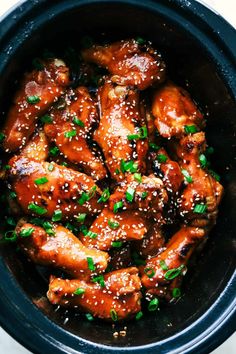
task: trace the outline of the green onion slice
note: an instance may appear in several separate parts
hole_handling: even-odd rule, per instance
[[[149,277],[147,278],[152,278],[155,274],[155,272],[153,268],[149,267],[148,267],[144,269],[144,273]]]
[[[155,298],[151,300],[148,305],[148,310],[151,312],[157,310],[159,304],[159,300],[156,298]]]
[[[117,213],[119,209],[121,209],[123,206],[123,202],[122,201],[118,201],[120,202],[116,202],[114,205],[114,208],[113,209],[114,213]]]
[[[109,219],[108,222],[108,224],[110,228],[115,230],[116,229],[120,226],[119,222],[115,221],[116,220]]]
[[[187,134],[193,134],[197,132],[197,127],[194,125],[186,125],[185,124],[184,129]]]
[[[76,136],[77,135],[77,131],[75,130],[70,130],[72,131],[68,131],[64,133],[64,136],[67,138],[71,138]]]
[[[57,222],[61,220],[62,218],[62,211],[58,209],[56,211],[55,209],[53,216],[52,215],[52,220],[53,222]]]
[[[36,95],[31,95],[33,96],[27,96],[27,97],[26,99],[29,104],[34,104],[39,103],[41,99],[40,97]]]
[[[35,179],[34,182],[36,185],[41,185],[47,183],[48,181],[47,177],[40,177],[42,178]]]
[[[181,265],[177,268],[174,268],[167,271],[164,276],[166,280],[171,280],[177,277],[182,273],[182,269],[186,266],[182,265]]]
[[[117,248],[118,248],[122,247],[123,243],[122,241],[113,241],[112,243],[112,247]]]
[[[201,214],[205,213],[207,209],[207,206],[204,204],[196,204],[193,211],[194,213]]]
[[[193,182],[193,178],[191,177],[189,173],[186,169],[182,169],[181,171],[186,181],[186,182],[191,183]]]
[[[73,294],[77,295],[81,295],[85,293],[85,289],[81,288],[77,288],[74,292]]]
[[[87,262],[89,270],[94,271],[95,271],[96,268],[94,264],[93,258],[89,257],[87,257]]]
[[[172,296],[175,298],[179,298],[181,295],[181,290],[178,288],[174,288],[172,291]]]
[[[98,200],[98,203],[105,202],[109,199],[110,195],[110,193],[109,188],[106,188],[103,192],[101,196]]]
[[[31,228],[23,229],[21,230],[20,235],[22,237],[27,237],[31,236],[34,231],[34,228],[30,227]]]
[[[75,116],[73,119],[73,123],[77,125],[77,126],[84,127],[85,126],[82,120],[79,119]]]
[[[103,275],[99,275],[99,276],[94,277],[90,280],[93,282],[99,283],[100,286],[104,288],[105,286],[105,282],[104,277]]]
[[[132,202],[134,200],[135,190],[133,188],[129,187],[128,186],[126,193],[126,199],[128,202]]]
[[[167,160],[168,159],[166,155],[162,154],[158,154],[157,157],[158,162],[161,163],[165,163]]]
[[[47,213],[47,209],[46,209],[43,207],[41,207],[35,204],[36,203],[31,203],[28,205],[28,209],[32,211],[34,213],[39,215],[43,215]]]
[[[136,314],[135,318],[136,320],[140,320],[143,316],[143,312],[141,311],[140,311]]]
[[[164,260],[160,260],[159,263],[162,269],[162,270],[167,271],[168,269],[168,267],[165,261]]]
[[[118,320],[118,316],[116,311],[113,309],[111,309],[110,312],[111,317],[112,321],[117,321]]]

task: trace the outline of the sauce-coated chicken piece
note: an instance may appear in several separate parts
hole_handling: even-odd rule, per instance
[[[98,98],[100,107],[101,117],[98,129],[95,132],[94,139],[102,149],[106,160],[106,164],[111,174],[111,177],[116,180],[122,180],[126,171],[122,170],[122,162],[124,163],[130,161],[136,165],[136,169],[144,173],[146,166],[145,160],[148,147],[147,139],[129,140],[130,136],[139,134],[141,128],[145,126],[145,122],[140,113],[139,106],[139,96],[138,92],[124,86],[115,86],[111,83],[107,82],[98,90]]]
[[[156,257],[151,258],[144,267],[141,267],[141,272],[142,276],[141,278],[142,284],[145,288],[149,289],[168,284],[177,277],[181,278],[185,274],[186,270],[186,265],[196,246],[199,242],[205,236],[205,232],[203,229],[191,227],[183,226],[170,240],[167,245],[165,250]]]
[[[100,157],[96,156],[95,152],[91,150],[88,144],[88,140],[91,134],[91,131],[94,125],[98,120],[96,107],[86,87],[79,87],[74,91],[70,90],[65,97],[65,105],[64,109],[55,107],[50,111],[50,115],[52,122],[44,125],[44,130],[48,138],[56,144],[59,149],[70,162],[81,165],[84,171],[95,179],[102,179],[107,176],[106,169]]]
[[[26,214],[41,215],[45,217],[52,217],[55,211],[61,211],[61,219],[71,219],[79,213],[89,213],[93,215],[101,212],[101,206],[97,201],[100,194],[100,190],[95,184],[91,177],[84,174],[54,163],[43,162],[42,163],[19,156],[11,159],[9,163],[11,167],[9,171],[9,175],[13,190],[17,196],[17,200],[22,209]]]
[[[135,248],[139,253],[142,257],[148,258],[156,256],[159,252],[163,250],[163,247],[165,243],[165,238],[161,227],[163,222],[163,220],[160,214],[160,221],[152,225],[149,229],[146,236],[140,241],[135,243]]]
[[[204,120],[203,116],[194,103],[191,98],[189,94],[183,89],[171,83],[168,83],[161,88],[155,92],[153,99],[152,108],[152,112],[155,118],[155,124],[161,136],[165,138],[177,137],[179,138],[185,134],[185,126],[195,126],[197,130],[201,129],[204,125]]]
[[[167,203],[168,199],[167,193],[161,180],[153,175],[146,176],[142,176],[142,180],[140,183],[136,180],[134,175],[128,175],[126,180],[122,181],[113,194],[109,197],[109,209],[116,212],[117,206],[119,211],[126,210],[138,210],[144,213],[145,216],[149,217],[154,218],[154,221],[158,221],[160,217],[160,213],[163,209],[164,205]]]
[[[13,104],[8,114],[3,130],[5,137],[4,144],[5,151],[10,152],[15,151],[25,145],[27,141],[34,131],[38,117],[44,114],[48,109],[64,92],[65,88],[69,83],[69,71],[64,62],[58,59],[50,59],[42,63],[44,69],[40,70],[34,70],[30,73],[26,73],[15,96]]]
[[[49,151],[49,146],[47,138],[44,132],[40,129],[40,130],[36,132],[21,151],[20,155],[29,159],[31,159],[37,161],[44,161],[47,159]]]
[[[102,212],[95,220],[91,226],[87,235],[81,237],[80,239],[85,246],[91,248],[95,248],[106,251],[113,247],[117,247],[117,241],[125,241],[139,240],[143,238],[147,231],[147,223],[139,212],[129,211],[125,211],[122,213],[116,214],[108,209],[109,208],[104,208]]]
[[[89,249],[82,244],[77,237],[72,234],[71,231],[60,225],[52,224],[50,231],[54,233],[53,235],[49,235],[45,229],[30,223],[20,221],[16,229],[18,237],[18,243],[21,249],[34,263],[47,266],[52,266],[61,269],[75,278],[88,279],[91,274],[96,274],[104,272],[107,267],[109,257],[107,253],[101,251]],[[30,236],[24,237],[28,230],[32,230]]]
[[[222,197],[223,191],[222,185],[211,176],[207,169],[202,169],[200,159],[206,148],[205,133],[200,132],[195,134],[184,137],[176,144],[176,152],[180,160],[181,169],[187,172],[187,177],[186,186],[179,200],[178,206],[180,214],[185,219],[190,221],[193,226],[205,227],[204,226],[210,227],[215,223],[218,210],[218,206]]]
[[[52,277],[49,286],[49,290],[47,294],[49,301],[53,304],[68,307],[76,308],[92,314],[93,316],[112,321],[118,321],[133,317],[141,308],[141,291],[140,293],[141,283],[138,274],[138,269],[134,267],[115,271],[105,274],[103,278],[98,279],[98,282],[87,282],[75,279],[76,280],[66,280]],[[80,293],[77,296],[76,292]]]
[[[184,178],[179,165],[176,161],[171,160],[166,151],[164,148],[159,148],[157,152],[150,152],[149,156],[152,161],[153,169],[155,174],[157,174],[162,180],[165,187],[169,193],[173,196],[177,194],[184,180]]]
[[[143,46],[139,45],[137,41],[133,40],[114,42],[113,44],[102,46],[96,45],[82,51],[82,58],[86,61],[95,63],[107,69],[112,74],[111,81],[119,85],[136,86],[139,90],[143,90],[156,83],[162,82],[165,78],[165,65],[161,59],[161,57],[156,50],[147,45]]]

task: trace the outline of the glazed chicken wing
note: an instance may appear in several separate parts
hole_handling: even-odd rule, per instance
[[[45,113],[48,109],[64,92],[65,87],[69,85],[69,71],[64,62],[58,59],[50,59],[42,63],[43,67],[42,70],[35,70],[26,74],[22,82],[19,90],[16,94],[13,105],[9,112],[2,132],[5,134],[4,147],[7,152],[11,152],[16,150],[25,145],[28,139],[35,129],[37,118]]]
[[[106,160],[106,164],[110,172],[113,179],[120,180],[124,179],[124,173],[126,172],[122,168],[122,163],[130,161],[133,163],[131,169],[134,168],[141,171],[145,171],[145,159],[148,147],[147,139],[129,140],[133,135],[139,134],[140,128],[145,129],[145,123],[139,111],[139,94],[135,91],[128,88],[129,87],[115,86],[107,81],[103,86],[99,88],[98,94],[101,116],[99,126],[94,135],[95,141],[99,144],[103,151]],[[128,169],[127,167],[127,172],[131,172]]]
[[[20,154],[22,156],[39,162],[44,161],[47,159],[49,151],[49,146],[47,138],[44,132],[40,129],[39,131],[35,133],[22,150]]]
[[[152,108],[152,113],[155,118],[154,122],[161,136],[165,138],[178,137],[178,138],[184,135],[186,130],[188,126],[193,126],[196,131],[200,129],[204,126],[204,120],[203,116],[194,103],[191,99],[188,93],[183,89],[171,83],[168,83],[161,88],[155,92],[153,99]]]
[[[144,219],[139,212],[135,212],[125,211],[123,213],[117,214],[111,211],[107,208],[104,208],[102,212],[95,220],[91,226],[88,233],[80,238],[82,243],[87,247],[91,248],[95,248],[106,251],[113,247],[117,247],[122,241],[126,242],[127,241],[138,240],[142,239],[147,231],[147,223]]]
[[[181,279],[181,277],[185,274],[186,270],[186,266],[187,262],[194,250],[196,246],[199,242],[205,236],[205,232],[203,229],[183,226],[170,240],[167,245],[165,250],[156,257],[151,258],[144,267],[141,267],[141,272],[142,276],[141,278],[142,284],[145,288],[150,289],[154,288],[168,284],[177,277]]]
[[[95,45],[88,49],[83,50],[82,55],[83,59],[86,61],[95,63],[107,69],[112,74],[111,81],[119,85],[132,86],[136,86],[139,90],[143,90],[157,82],[162,82],[165,77],[165,66],[156,50],[147,45],[143,46],[139,45],[137,41],[133,40],[126,40],[103,46]]]
[[[118,321],[133,317],[141,308],[141,294],[140,290],[141,286],[140,280],[138,276],[138,269],[134,267],[115,271],[105,274],[103,278],[98,279],[98,282],[91,282],[91,283],[80,280],[66,280],[52,277],[49,286],[49,290],[47,294],[49,301],[53,304],[68,307],[76,308],[92,314],[93,316],[112,321]]]
[[[55,143],[59,149],[70,162],[81,165],[84,171],[96,179],[101,179],[107,176],[106,170],[102,161],[88,145],[88,139],[91,133],[91,129],[97,121],[97,111],[94,103],[86,87],[79,87],[74,91],[70,90],[68,94],[64,97],[65,105],[64,110],[60,107],[54,107],[50,112],[50,116],[51,122],[44,125],[44,130],[48,138]]]
[[[89,212],[91,215],[101,212],[101,205],[97,202],[100,191],[91,178],[84,174],[54,163],[40,162],[19,156],[11,159],[9,163],[10,167],[9,175],[13,190],[17,196],[17,200],[22,209],[26,214],[41,215],[48,217],[52,217],[55,213],[61,212],[61,219],[71,219],[79,213]]]
[[[61,225],[51,224],[50,230],[52,235],[46,232],[50,229],[34,225],[26,222],[20,221],[16,229],[18,237],[18,243],[21,249],[33,262],[37,264],[56,267],[64,271],[74,277],[85,279],[89,278],[91,274],[101,273],[105,271],[109,258],[108,254],[104,252],[87,248],[67,229]],[[31,234],[27,236],[27,232],[31,232]]]
[[[190,221],[193,226],[209,227],[215,223],[219,204],[223,193],[223,187],[206,169],[201,168],[201,157],[204,157],[204,162],[206,158],[204,154],[206,144],[204,132],[200,132],[195,134],[186,136],[178,142],[176,151],[179,158],[182,170],[187,173],[186,182],[186,186],[179,201],[179,206],[178,206],[181,216]]]
[[[113,211],[117,212],[117,207],[119,207],[119,211],[126,210],[138,210],[142,212],[149,217],[153,217],[155,221],[158,221],[160,217],[160,213],[163,209],[164,205],[167,203],[168,199],[167,193],[161,180],[153,175],[146,176],[142,176],[142,180],[140,183],[136,180],[134,175],[128,175],[126,180],[122,181],[113,194],[109,197],[109,209]]]

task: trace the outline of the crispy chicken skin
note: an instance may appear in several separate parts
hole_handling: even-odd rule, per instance
[[[42,63],[43,67],[41,71],[34,69],[32,72],[26,73],[15,96],[13,104],[9,112],[2,132],[5,134],[4,147],[7,152],[15,151],[26,144],[27,141],[35,129],[37,118],[46,112],[51,105],[63,94],[65,88],[69,83],[69,70],[63,61],[58,59],[50,59]],[[37,103],[33,103],[35,99]],[[28,102],[31,98],[31,103]]]
[[[205,231],[199,228],[183,226],[170,240],[166,246],[166,249],[157,256],[152,258],[147,262],[145,266],[140,267],[142,277],[141,278],[142,284],[145,288],[149,289],[164,285],[169,283],[172,279],[166,279],[167,275],[167,271],[178,268],[180,269],[178,277],[182,277],[186,270],[185,267],[196,246],[199,242],[205,235]],[[164,261],[169,270],[163,270],[162,262]]]
[[[92,237],[89,237],[89,234],[80,238],[83,244],[90,248],[95,248],[106,251],[112,248],[112,243],[115,241],[125,241],[139,240],[143,238],[147,231],[147,223],[139,212],[125,211],[122,213],[116,214],[111,211],[107,208],[104,208],[102,212],[95,220],[91,226],[89,231],[96,234]]]
[[[44,130],[48,138],[55,143],[60,150],[69,161],[75,164],[78,164],[82,166],[84,171],[96,179],[102,179],[107,176],[106,169],[102,161],[90,148],[87,141],[91,134],[92,128],[98,119],[97,111],[94,103],[86,87],[79,87],[74,91],[70,90],[69,92],[65,97],[65,108],[63,109],[55,107],[49,112],[53,122],[44,125]],[[70,133],[75,134],[74,136],[66,136]]]
[[[18,243],[21,249],[34,263],[42,265],[51,266],[61,269],[75,278],[87,279],[90,275],[105,272],[109,258],[108,254],[104,252],[87,248],[81,243],[77,237],[72,234],[69,230],[62,226],[54,224],[53,227],[54,235],[48,235],[44,228],[25,222],[27,223],[19,222],[24,224],[21,226],[19,225],[16,229],[18,236]],[[35,229],[29,237],[22,237],[21,232],[30,228]],[[94,267],[93,271],[89,269],[88,258],[92,259]]]
[[[22,156],[26,157],[26,158],[41,162],[46,160],[48,156],[49,150],[49,146],[47,138],[44,132],[41,129],[35,133],[22,150],[20,154]]]
[[[115,314],[115,320],[118,321],[133,317],[141,308],[141,291],[140,293],[141,283],[138,274],[138,269],[132,266],[131,268],[123,269],[111,272],[104,275],[104,287],[95,282],[86,282],[82,280],[72,280],[56,278],[52,277],[49,285],[49,289],[47,294],[49,301],[53,304],[68,307],[77,308],[86,312],[90,313],[95,317],[101,318],[109,321],[114,320],[111,313]],[[80,295],[76,295],[75,293],[77,289],[83,289],[84,293]]]
[[[121,171],[121,161],[133,161],[137,163],[138,167],[141,172],[145,171],[146,166],[145,161],[148,146],[147,139],[131,140],[127,139],[129,135],[137,134],[139,132],[139,128],[145,125],[145,121],[141,115],[139,108],[139,93],[125,86],[114,86],[111,82],[106,82],[98,91],[98,98],[100,109],[100,113],[101,117],[98,129],[94,132],[94,139],[99,145],[101,147],[104,154],[107,166],[113,179],[118,180],[124,179],[124,175]]]
[[[121,201],[124,204],[120,210],[138,210],[144,213],[148,217],[154,218],[155,221],[159,221],[160,213],[162,211],[165,204],[167,203],[168,199],[167,193],[161,180],[153,175],[146,176],[142,176],[142,182],[140,183],[136,181],[134,176],[130,174],[127,176],[126,180],[122,181],[113,194],[109,197],[109,209],[113,211],[116,203]],[[129,202],[127,199],[127,193],[131,193],[131,190],[134,191],[133,201]]]
[[[33,203],[45,210],[41,214],[46,217],[52,217],[55,210],[61,210],[62,214],[62,219],[71,219],[79,213],[88,212],[93,215],[97,213],[101,212],[101,206],[97,201],[100,190],[95,184],[91,177],[84,174],[54,163],[42,162],[41,163],[21,156],[11,158],[9,164],[11,167],[9,173],[12,188],[17,195],[17,200],[23,211],[27,214],[34,214],[34,210],[30,209],[29,205]],[[40,178],[46,178],[45,182],[41,184],[35,183]]]
[[[203,116],[194,103],[187,92],[182,88],[175,85],[171,83],[167,83],[161,88],[156,91],[153,97],[152,108],[152,113],[155,118],[154,122],[161,136],[165,138],[177,137],[179,138],[185,134],[185,125],[194,125],[200,129],[204,126],[204,120]]]
[[[201,168],[199,158],[200,154],[204,152],[206,146],[205,135],[202,131],[195,134],[184,137],[176,144],[176,152],[180,160],[181,168],[188,172],[192,179],[192,183],[187,183],[185,188],[179,201],[179,211],[181,216],[189,221],[194,226],[205,226],[209,227],[215,223],[219,204],[223,194],[223,188],[221,184],[212,177],[206,169]],[[206,212],[202,213],[198,213],[194,212],[194,209],[197,204],[203,204],[207,206]]]
[[[162,82],[165,77],[165,66],[156,50],[147,45],[148,46],[140,46],[136,40],[126,40],[113,43],[113,44],[103,46],[95,45],[82,51],[82,58],[86,61],[95,63],[107,69],[112,74],[111,81],[119,85],[132,86],[136,86],[139,90],[143,90],[157,82]]]

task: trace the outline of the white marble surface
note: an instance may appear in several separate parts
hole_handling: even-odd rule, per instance
[[[224,17],[236,28],[236,0],[201,0],[200,2],[207,4],[209,6]],[[30,354],[30,352],[24,348],[8,335],[4,330],[0,328],[0,354]],[[236,354],[236,334],[233,334],[228,340],[210,354]],[[18,2],[17,0],[0,0],[0,15],[7,11],[12,6]]]

